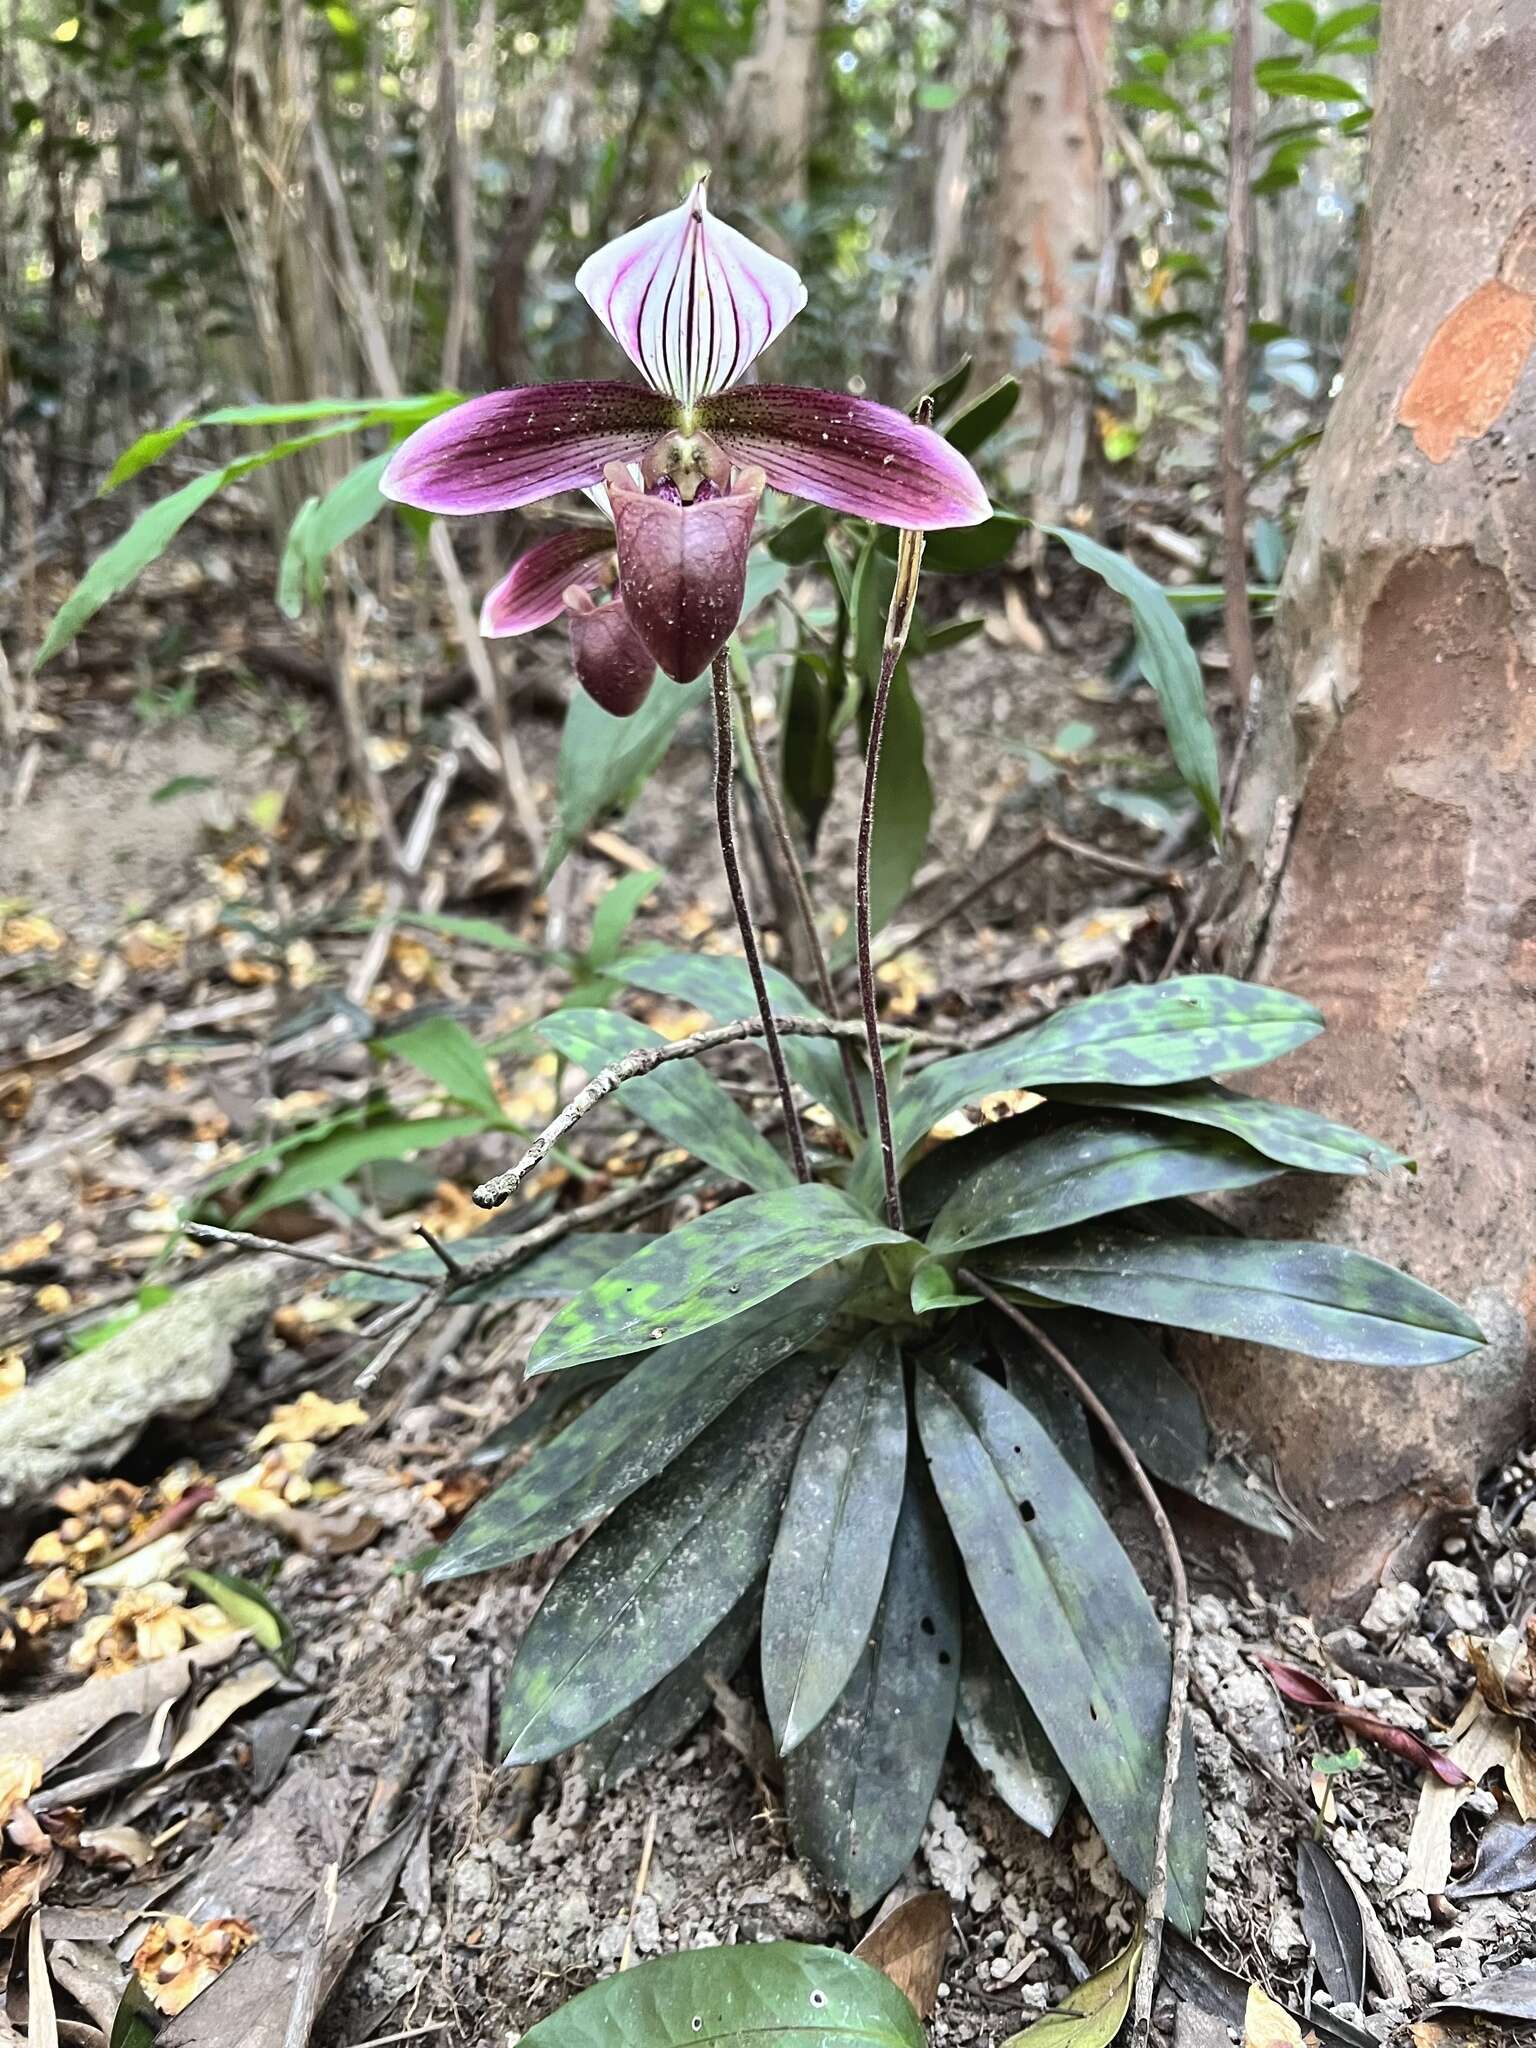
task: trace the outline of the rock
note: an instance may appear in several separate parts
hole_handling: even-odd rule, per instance
[[[1363,1634],[1378,1642],[1393,1640],[1405,1632],[1417,1618],[1423,1598],[1416,1586],[1406,1582],[1380,1586],[1372,1598],[1360,1623]]]
[[[162,1415],[189,1416],[206,1409],[223,1391],[233,1373],[235,1345],[267,1319],[276,1303],[282,1262],[274,1259],[244,1259],[182,1286],[170,1302],[148,1311],[103,1344],[63,1363],[27,1385],[5,1403],[5,1428],[0,1437],[0,1512],[44,1498],[58,1483],[81,1469],[113,1467],[149,1422]]]

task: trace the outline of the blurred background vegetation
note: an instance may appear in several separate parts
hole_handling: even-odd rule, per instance
[[[1023,396],[988,452],[994,480],[1018,510],[1071,511],[1153,485],[1199,524],[1216,465],[1230,24],[1227,0],[437,0],[417,7],[323,0],[9,0],[0,45],[0,151],[6,168],[0,258],[1,544],[7,557],[92,494],[113,455],[146,428],[209,406],[376,391],[382,351],[407,391],[611,371],[610,348],[570,283],[582,255],[638,219],[675,203],[697,170],[712,166],[717,210],[796,260],[811,297],[767,372],[905,402],[969,354],[973,393],[1011,372]],[[1293,454],[1316,431],[1350,323],[1376,8],[1275,0],[1258,18],[1250,453],[1258,476],[1260,579],[1275,575]],[[277,514],[340,476],[351,457],[324,444],[266,474]]]

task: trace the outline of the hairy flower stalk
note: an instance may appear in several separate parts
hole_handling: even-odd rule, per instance
[[[856,859],[856,940],[861,995],[885,1191],[887,1219],[893,1229],[904,1228],[898,1164],[892,1131],[888,1086],[881,1051],[871,940],[871,895],[870,874],[879,762],[892,681],[905,647],[914,608],[925,537],[921,530],[905,529],[900,536],[895,582],[887,619],[866,747],[865,773]],[[923,400],[922,408],[931,414],[931,400]]]
[[[773,1015],[735,843],[732,798],[734,771],[734,750],[728,658],[723,649],[712,662],[712,690],[715,726],[715,804],[723,864],[763,1029],[764,1038],[781,1103],[797,1179],[806,1184],[812,1177],[803,1132],[777,1027]]]

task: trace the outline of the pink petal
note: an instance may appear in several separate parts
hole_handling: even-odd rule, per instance
[[[608,482],[615,527],[624,608],[636,632],[663,671],[676,682],[687,684],[704,672],[739,623],[744,597],[747,558],[763,481],[761,475],[744,471],[731,491],[684,504],[656,493],[627,488],[621,472],[611,469]]]
[[[618,344],[654,388],[691,408],[700,397],[729,388],[804,306],[807,294],[798,273],[707,212],[704,178],[700,179],[683,205],[623,235],[588,258],[576,275],[575,284]]]
[[[469,513],[516,508],[568,489],[596,484],[609,460],[636,460],[675,424],[675,409],[658,394],[621,381],[586,381],[502,390],[469,401],[429,421],[404,441],[386,468],[380,487],[385,497],[432,512]]]
[[[577,528],[557,533],[531,547],[515,561],[509,573],[486,595],[479,626],[483,637],[505,637],[527,633],[558,618],[565,608],[563,591],[573,585],[586,589],[598,588],[610,572],[614,550],[613,531],[596,528]]]
[[[723,446],[734,462],[762,468],[771,486],[838,511],[901,527],[936,529],[978,524],[992,515],[987,496],[971,464],[933,429],[920,426],[892,408],[847,395],[799,387],[756,386],[711,398],[698,408],[697,424]]]
[[[638,710],[649,692],[655,677],[655,663],[619,598],[597,607],[583,589],[574,586],[568,593],[569,627],[574,665],[580,685],[591,698],[614,717],[627,718]]]

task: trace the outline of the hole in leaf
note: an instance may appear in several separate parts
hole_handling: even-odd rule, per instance
[[[702,2017],[698,2015],[694,2015],[691,2022],[693,2032],[698,2033],[702,2031],[703,2022]]]
[[[1031,1523],[1036,1517],[1036,1511],[1032,1503],[1028,1499],[1020,1502],[1020,1513],[1024,1522]]]
[[[1088,1709],[1091,1721],[1097,1722],[1099,1718],[1097,1712],[1096,1705],[1090,1700]]]
[[[820,2008],[825,2006],[827,2002],[825,1993],[819,1989],[814,1989],[810,1995],[810,2001],[813,2007]]]
[[[941,1667],[946,1667],[950,1665],[952,1661],[950,1653],[945,1650],[940,1650],[938,1657],[938,1661]]]
[[[932,1636],[935,1632],[935,1624],[931,1617],[926,1615],[921,1618],[920,1625],[921,1633]]]

